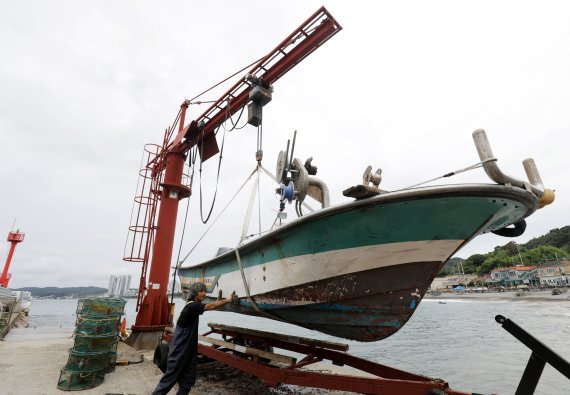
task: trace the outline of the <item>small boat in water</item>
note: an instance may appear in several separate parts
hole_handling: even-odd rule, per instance
[[[219,256],[195,266],[180,268],[179,273],[183,290],[198,281],[206,283],[209,299],[239,295],[239,302],[226,305],[224,310],[274,319],[325,333],[333,336],[361,341],[377,341],[396,333],[413,315],[435,276],[447,260],[476,236],[488,232],[506,236],[519,236],[526,227],[524,219],[554,199],[553,191],[545,190],[532,158],[523,162],[528,182],[506,175],[499,169],[483,129],[472,133],[482,165],[494,184],[466,184],[418,187],[389,192],[380,189],[380,171],[373,174],[370,167],[365,171],[362,184],[345,190],[344,195],[355,199],[345,204],[328,207],[328,187],[314,176],[315,172],[308,160],[304,165],[286,151],[278,160],[277,179],[281,184],[282,201],[295,201],[299,218],[270,231],[233,249],[224,249]],[[302,216],[301,204],[307,195],[315,197],[324,207],[320,210]]]

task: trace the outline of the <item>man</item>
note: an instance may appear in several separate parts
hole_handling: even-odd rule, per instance
[[[179,317],[169,350],[166,370],[153,393],[153,395],[166,395],[177,382],[179,385],[177,395],[187,395],[194,384],[196,379],[197,354],[198,338],[198,330],[199,316],[206,310],[213,310],[221,307],[228,303],[229,299],[222,299],[211,303],[205,304],[201,303],[206,296],[206,286],[202,283],[193,283],[189,290],[188,300]]]

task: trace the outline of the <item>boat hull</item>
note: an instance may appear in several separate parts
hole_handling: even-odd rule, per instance
[[[429,188],[386,194],[313,213],[240,247],[237,254],[234,250],[197,266],[181,269],[179,273],[183,289],[197,281],[206,282],[209,298],[227,297],[234,291],[241,299],[239,303],[226,305],[224,310],[276,319],[339,337],[362,341],[380,340],[398,331],[411,317],[436,274],[444,263],[467,242],[477,235],[521,220],[536,209],[536,197],[523,190],[498,186],[465,186]],[[251,298],[246,297],[248,290]]]
[[[397,332],[409,319],[426,291],[426,277],[433,279],[442,262],[417,262],[396,266],[385,267],[349,274],[279,290],[255,296],[255,301],[266,317],[281,320],[288,323],[319,331],[333,336],[362,341],[373,341],[385,338]],[[239,312],[246,314],[259,315],[248,301],[243,301]],[[305,303],[308,299],[316,299],[317,303]]]

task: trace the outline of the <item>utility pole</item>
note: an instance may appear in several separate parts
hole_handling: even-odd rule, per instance
[[[519,247],[517,243],[515,243],[515,245],[517,249],[518,255],[521,262],[521,265],[525,266],[524,265],[524,261],[523,263],[522,257],[520,253]]]

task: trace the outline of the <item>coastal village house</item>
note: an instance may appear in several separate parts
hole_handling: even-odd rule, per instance
[[[443,277],[439,277],[434,279],[430,287],[432,291],[442,291],[451,290],[457,286],[465,286],[472,285],[474,280],[480,277],[470,274],[464,275],[459,275]]]
[[[488,287],[492,288],[525,286],[536,287],[540,286],[547,287],[570,286],[570,259],[563,259],[544,263],[538,266],[532,265],[517,265],[513,266],[496,268],[492,272],[481,277],[471,274],[435,278],[431,285],[431,291],[450,291],[459,285],[473,287]],[[486,288],[473,288],[469,291],[477,291],[477,289],[488,289]]]
[[[491,279],[490,284],[494,286],[504,286],[508,287],[521,285],[538,286],[561,286],[568,285],[570,281],[569,277],[570,273],[570,260],[551,263],[546,263],[539,266],[521,266],[523,265],[496,268],[490,273]]]
[[[525,266],[519,265],[517,266],[501,267],[494,269],[491,273],[491,277],[492,285],[497,286],[503,286],[508,287],[522,285],[536,285],[537,281],[536,277],[537,271],[537,266]]]
[[[567,285],[568,283],[567,273],[570,273],[566,269],[567,266],[563,265],[562,262],[558,262],[554,263],[550,263],[544,264],[538,267],[537,270],[538,271],[537,275],[540,285],[547,286],[558,286]],[[570,262],[568,262],[568,266],[570,269]]]

